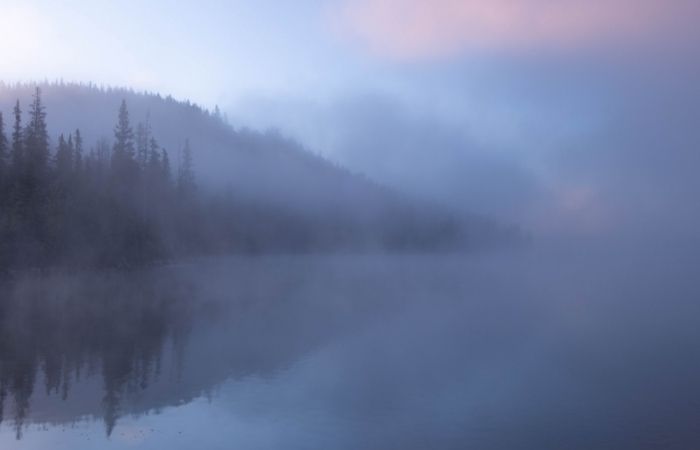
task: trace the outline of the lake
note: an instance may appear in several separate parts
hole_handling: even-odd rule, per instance
[[[1,449],[465,449],[688,449],[700,442],[700,261],[689,248],[641,249],[637,246],[580,245],[538,247],[473,255],[377,255],[236,257],[200,260],[142,270],[25,274],[3,283],[0,299],[0,397],[3,412],[0,439]]]

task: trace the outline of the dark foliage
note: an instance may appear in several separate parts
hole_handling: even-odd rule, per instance
[[[133,126],[126,100],[120,102],[112,139],[95,138],[94,144],[84,149],[86,136],[96,136],[93,123],[88,123],[89,134],[77,130],[59,135],[56,146],[51,146],[41,88],[35,87],[25,123],[19,99],[13,109],[14,124],[9,139],[0,116],[0,270],[61,265],[126,267],[181,256],[239,252],[298,252],[383,249],[401,250],[462,248],[467,243],[465,222],[431,205],[420,205],[370,181],[332,165],[275,134],[259,135],[249,131],[236,132],[220,118],[190,104],[172,103],[168,112],[184,106],[185,116],[165,131],[161,120],[147,112],[145,121]],[[184,128],[196,131],[197,142],[213,146],[230,143],[233,157],[213,157],[231,172],[225,184],[214,188],[211,181],[200,186],[195,176],[194,148],[186,137],[180,142],[176,167],[172,169],[170,155],[154,135],[154,122],[165,133]],[[490,224],[470,218],[468,235],[495,235]],[[53,89],[100,91],[92,87],[47,85]],[[133,92],[118,91],[131,99]],[[205,171],[209,180],[216,177]]]

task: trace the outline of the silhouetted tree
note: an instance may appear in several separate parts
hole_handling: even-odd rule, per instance
[[[137,124],[136,136],[137,158],[138,163],[141,169],[145,169],[149,160],[149,148],[151,137],[150,119],[147,115],[146,122]]]
[[[196,188],[194,174],[192,154],[189,139],[186,139],[182,153],[178,175],[178,193],[181,199],[190,199]]]
[[[14,123],[12,135],[12,156],[11,161],[13,173],[16,175],[22,174],[23,170],[24,153],[22,121],[22,113],[19,101],[18,99],[13,110],[14,119]]]
[[[0,111],[0,193],[4,194],[4,189],[6,185],[6,178],[8,167],[8,155],[9,151],[7,138],[5,134],[3,114]],[[2,199],[0,199],[0,204],[2,204]]]
[[[45,109],[41,101],[41,90],[37,86],[29,112],[29,122],[25,130],[25,145],[26,161],[28,173],[31,182],[39,182],[46,174],[49,151],[49,141],[46,122],[46,114]]]
[[[83,167],[83,141],[82,136],[79,129],[75,129],[75,148],[74,155],[75,169],[77,173],[82,173]]]
[[[118,117],[118,121],[114,131],[114,143],[112,151],[112,158],[111,167],[113,187],[122,192],[130,190],[134,188],[138,173],[138,167],[135,159],[134,134],[129,121],[129,114],[127,108],[126,101],[123,100],[120,107]]]
[[[24,124],[19,99],[15,105],[10,148],[0,131],[0,273],[15,267],[34,267],[59,264],[74,265],[100,265],[127,267],[176,256],[231,251],[294,251],[380,243],[390,248],[426,247],[452,239],[460,234],[459,225],[446,220],[424,219],[431,214],[415,215],[413,206],[368,183],[348,190],[369,202],[369,209],[380,211],[370,228],[359,224],[368,223],[370,215],[358,218],[338,204],[312,211],[273,192],[287,183],[285,170],[268,170],[274,159],[241,152],[242,163],[232,174],[245,177],[244,170],[252,166],[261,171],[260,196],[246,184],[234,184],[226,195],[207,195],[197,192],[192,151],[189,139],[185,141],[172,174],[168,152],[159,146],[148,119],[133,132],[125,99],[120,99],[113,140],[100,137],[83,156],[83,137],[79,130],[59,136],[53,152],[49,152],[46,117],[40,89],[34,89],[34,95]],[[303,195],[320,187],[355,186],[349,173],[330,170],[317,159],[297,153],[290,154],[291,172],[314,175],[316,166],[325,181],[312,179],[298,186]],[[187,119],[210,121],[207,131],[215,136],[197,141],[199,146],[217,141],[246,144],[251,135],[238,133],[213,119],[222,115],[218,109],[211,115],[187,103]],[[109,95],[132,98],[128,91],[114,90]],[[249,165],[247,158],[256,158],[256,166]],[[51,386],[55,391],[57,380],[51,379]],[[157,99],[175,105],[172,99]],[[271,154],[261,146],[261,155]],[[322,193],[322,198],[329,199],[332,194]]]
[[[146,176],[147,180],[151,181],[155,181],[159,178],[162,171],[161,155],[158,144],[155,139],[151,139],[150,144],[150,148],[148,162],[146,169]]]
[[[167,150],[163,149],[161,155],[162,166],[161,171],[161,176],[164,182],[168,186],[170,186],[172,179],[172,174],[170,161],[169,156]]]
[[[55,156],[55,163],[57,174],[60,180],[67,181],[72,174],[73,165],[72,148],[72,137],[70,137],[67,143],[62,133],[59,138],[59,142]]]

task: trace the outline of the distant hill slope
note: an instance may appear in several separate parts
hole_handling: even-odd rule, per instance
[[[169,153],[176,168],[179,151],[187,138],[191,143],[198,182],[202,190],[218,192],[237,205],[238,217],[227,222],[240,236],[252,236],[243,247],[250,249],[276,248],[272,243],[283,233],[288,236],[284,249],[321,247],[356,246],[408,249],[413,248],[452,248],[482,244],[503,238],[504,233],[485,220],[469,217],[458,217],[436,206],[417,202],[365,178],[337,166],[273,132],[264,133],[230,126],[220,117],[193,104],[154,94],[135,92],[127,89],[99,88],[93,85],[69,84],[39,84],[48,115],[49,134],[54,148],[59,134],[80,128],[87,151],[101,138],[111,140],[120,102],[126,100],[132,125],[148,120],[154,136]],[[11,110],[18,98],[25,110],[37,85],[0,85],[0,111],[5,115],[6,131],[9,135]],[[316,241],[324,243],[318,246],[309,244]]]

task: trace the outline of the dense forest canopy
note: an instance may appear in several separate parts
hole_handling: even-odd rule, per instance
[[[0,205],[2,209],[0,220],[0,267],[43,266],[58,263],[78,264],[123,265],[154,260],[165,256],[167,241],[177,238],[182,242],[187,241],[186,231],[179,228],[193,212],[195,185],[190,147],[186,145],[183,150],[183,162],[173,177],[168,151],[161,148],[146,123],[132,128],[126,103],[121,102],[112,144],[102,138],[87,150],[80,129],[59,136],[55,149],[51,149],[46,120],[48,115],[41,99],[41,90],[37,86],[24,124],[22,106],[18,100],[13,109],[11,139],[6,138],[4,117],[0,114]],[[162,235],[165,230],[174,237]]]
[[[155,97],[158,105],[188,112],[188,117],[202,124],[190,129],[175,119],[170,128],[148,110],[143,120],[135,124],[125,98],[112,107],[113,129],[96,132],[94,120],[88,123],[88,133],[79,127],[61,132],[52,140],[41,86],[35,86],[28,106],[16,99],[9,117],[0,113],[0,264],[3,269],[59,265],[124,267],[180,256],[238,252],[284,252],[381,249],[440,249],[466,245],[498,235],[488,223],[456,217],[439,208],[417,203],[296,147],[277,135],[232,130],[219,112],[210,113],[193,105]],[[171,156],[154,129],[154,121],[160,132],[200,130],[193,140],[214,146],[212,138],[230,146],[231,158],[218,158],[197,147],[197,160],[189,136],[182,139]],[[202,189],[194,168],[202,160],[211,166],[212,160],[231,172],[228,180],[214,188],[206,170]],[[80,85],[50,85],[48,89],[89,92],[93,101],[103,91]],[[139,100],[145,99],[129,91],[116,91]],[[82,111],[82,117],[89,117],[90,111]],[[61,110],[51,114],[61,118]]]

